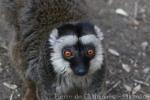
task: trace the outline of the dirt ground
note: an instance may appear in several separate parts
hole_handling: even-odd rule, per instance
[[[90,7],[94,8],[97,12],[98,16],[96,22],[101,28],[104,34],[104,48],[106,60],[107,70],[107,74],[105,82],[107,87],[106,91],[107,95],[101,100],[150,100],[150,0],[88,0],[90,4]],[[7,44],[3,39],[8,32],[5,23],[2,19],[3,16],[1,14],[0,19],[0,75],[0,100],[20,100],[21,94],[22,83],[18,76],[11,65],[9,59],[7,49]]]

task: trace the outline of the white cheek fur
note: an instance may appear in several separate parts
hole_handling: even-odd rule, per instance
[[[101,42],[104,38],[103,33],[102,33],[100,28],[99,27],[95,25],[94,28],[97,35],[100,41],[101,39]]]
[[[93,70],[96,71],[97,69],[101,69],[101,67],[103,63],[104,58],[103,55],[103,49],[101,41],[104,39],[103,33],[102,33],[100,28],[99,27],[95,25],[94,28],[97,35],[98,36],[97,47],[96,51],[97,53],[96,57],[91,61],[91,66],[90,70],[92,70],[92,65],[94,67]],[[99,66],[99,67],[98,68],[98,66]]]
[[[101,43],[102,45],[101,40],[101,39],[96,37],[95,35],[86,35],[84,36],[83,36],[79,39],[82,43],[86,45],[86,44],[90,44],[91,43],[95,45],[96,49],[96,55],[90,62],[90,66],[89,73],[93,73],[99,69],[100,69],[103,62],[103,51]]]
[[[91,60],[90,65],[89,73],[93,73],[99,69],[101,69],[101,65],[103,64],[103,50],[101,41],[102,41],[104,37],[103,38],[103,34],[98,26],[95,25],[94,28],[97,35],[98,36],[92,35],[94,34],[82,36],[79,40],[84,44],[88,44],[91,43],[95,45],[96,49],[96,57],[95,55],[94,59]]]
[[[56,29],[54,29],[50,35],[49,41],[52,49],[53,49],[53,52],[51,54],[51,58],[50,60],[52,61],[52,65],[54,66],[55,73],[56,72],[59,74],[68,73],[72,73],[72,71],[69,65],[69,62],[65,61],[62,56],[62,48],[67,45],[67,46],[77,44],[75,43],[79,40],[78,39],[77,37],[73,35],[69,35],[67,36],[61,37],[58,39],[57,40],[58,36],[58,30]]]

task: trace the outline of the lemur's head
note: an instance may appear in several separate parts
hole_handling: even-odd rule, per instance
[[[100,69],[103,62],[103,53],[101,41],[103,40],[103,35],[101,31],[98,27],[91,24],[92,23],[85,22],[87,23],[68,24],[63,25],[56,29],[52,30],[52,31],[50,34],[49,41],[50,47],[52,50],[51,55],[51,59],[50,59],[54,68],[54,71],[58,74],[62,74],[66,75],[71,74],[78,76],[83,76],[87,74],[91,74]]]

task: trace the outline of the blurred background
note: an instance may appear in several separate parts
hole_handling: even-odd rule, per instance
[[[107,87],[106,91],[107,97],[103,100],[150,100],[150,0],[87,0],[89,6],[97,12],[96,22],[101,28],[104,34],[104,49],[106,58],[107,70],[107,74],[105,82]],[[7,24],[4,20],[3,14],[0,10],[0,100],[20,100],[21,94],[22,83],[19,77],[11,65],[9,59],[7,49],[8,49],[7,44],[5,40],[7,37],[7,33],[11,33],[7,26]]]

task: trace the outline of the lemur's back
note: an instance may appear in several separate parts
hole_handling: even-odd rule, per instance
[[[71,22],[79,20],[84,20],[90,15],[88,14],[90,9],[88,9],[85,0],[62,0],[64,1],[60,0],[11,0],[13,1],[7,0],[3,0],[3,1],[2,5],[7,9],[5,9],[7,13],[6,14],[7,20],[13,24],[17,24],[16,27],[20,29],[17,29],[24,32],[24,27],[25,28],[35,28],[47,26],[51,27],[57,24],[59,24]],[[24,34],[26,33],[22,33]]]

